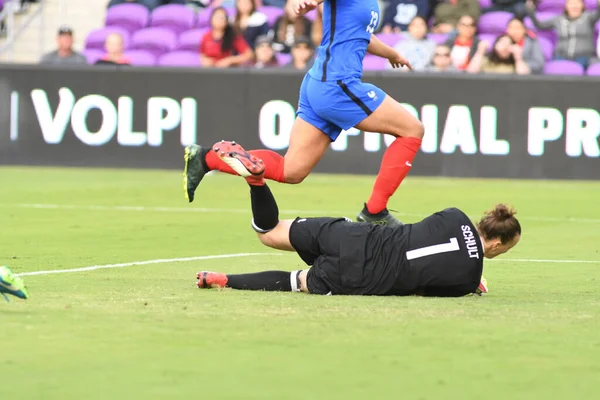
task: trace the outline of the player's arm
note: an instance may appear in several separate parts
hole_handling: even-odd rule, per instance
[[[384,43],[374,35],[372,33],[370,42],[367,48],[368,52],[373,55],[388,59],[390,63],[394,68],[398,68],[406,66],[411,70],[413,69],[408,60],[399,54],[395,49],[388,45]]]
[[[309,12],[317,8],[320,4],[324,2],[326,0],[295,0],[293,4],[293,9],[297,15],[304,15]]]

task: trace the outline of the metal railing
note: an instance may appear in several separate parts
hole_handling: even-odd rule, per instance
[[[38,18],[40,18],[39,41],[40,53],[44,53],[44,39],[45,23],[44,12],[45,0],[40,0],[38,7],[29,11],[17,25],[15,22],[15,18],[16,10],[20,1],[18,0],[5,0],[3,11],[0,14],[0,21],[5,21],[6,29],[6,40],[0,47],[0,55],[7,54],[9,62],[13,60],[14,50],[14,44],[21,34]]]

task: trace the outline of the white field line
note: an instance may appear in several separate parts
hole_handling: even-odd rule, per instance
[[[542,259],[521,259],[501,258],[489,260],[486,261],[503,262],[513,262],[536,263],[565,263],[586,264],[600,264],[600,260],[564,260]]]
[[[159,212],[206,213],[233,213],[250,214],[250,209],[220,208],[171,207],[122,206],[81,205],[43,204],[0,204],[0,207],[10,208],[15,207],[20,208],[43,209],[70,210],[107,211]],[[519,220],[524,220],[546,222],[562,222],[581,223],[600,224],[600,218],[578,218],[566,217],[562,218],[556,217],[519,216]],[[336,210],[312,210],[282,209],[280,213],[290,215],[301,216],[319,215],[342,216],[346,214],[353,215],[352,212]],[[392,213],[402,216],[421,217],[429,216],[429,214],[421,213],[400,212],[396,213]],[[471,218],[479,219],[479,216],[471,216]]]
[[[213,255],[192,257],[167,259],[160,259],[113,264],[101,265],[96,265],[87,267],[68,269],[57,270],[37,271],[15,274],[18,276],[25,276],[42,275],[68,273],[91,271],[102,269],[121,268],[135,266],[157,264],[181,262],[208,260],[240,257],[263,256],[278,256],[282,254],[278,253],[236,253],[234,254]]]

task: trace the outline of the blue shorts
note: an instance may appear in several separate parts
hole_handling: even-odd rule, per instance
[[[332,141],[336,140],[342,130],[347,130],[357,125],[371,114],[383,101],[386,96],[385,92],[372,84],[364,83],[359,79],[355,78],[344,80],[323,82],[313,78],[308,73],[301,84],[298,108],[296,115],[325,133]]]

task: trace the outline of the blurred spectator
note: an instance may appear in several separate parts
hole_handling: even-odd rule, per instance
[[[451,59],[454,67],[460,70],[465,70],[476,53],[478,48],[479,40],[476,34],[477,29],[475,19],[470,16],[466,15],[461,17],[457,26],[457,34],[451,34],[446,44],[447,46],[451,48]]]
[[[263,0],[262,2],[264,6],[271,6],[281,8],[283,9],[284,8],[286,4],[286,0]]]
[[[124,56],[123,52],[124,48],[124,44],[123,39],[121,35],[117,33],[113,33],[108,35],[105,42],[105,46],[106,54],[94,64],[96,65],[130,65],[130,60]]]
[[[251,61],[253,57],[252,50],[241,35],[237,33],[233,27],[229,24],[226,9],[219,7],[213,10],[210,20],[210,29],[203,37],[200,44],[201,62],[202,66],[224,68],[241,65]]]
[[[270,38],[266,36],[261,36],[256,40],[255,47],[256,61],[254,67],[258,69],[269,68],[274,67],[278,67],[279,65],[275,52],[272,46],[272,42]]]
[[[422,70],[430,64],[435,50],[436,44],[431,40],[426,38],[428,28],[426,20],[423,17],[415,16],[408,26],[408,31],[405,35],[405,38],[398,43],[395,48],[401,55],[408,59],[414,70]],[[387,69],[393,69],[392,64],[387,64]],[[406,69],[402,68],[397,70],[402,71],[406,71]]]
[[[559,60],[563,59],[575,61],[580,64],[585,68],[592,62],[594,62],[595,53],[594,44],[594,26],[600,17],[600,10],[588,11],[584,11],[584,2],[581,0],[567,0],[565,4],[565,12],[562,14],[544,21],[539,21],[535,15],[535,7],[532,1],[528,0],[527,7],[527,12],[531,19],[537,29],[544,30],[554,29],[557,34],[557,42],[555,50],[555,59]]]
[[[432,72],[462,72],[455,68],[452,64],[450,56],[450,47],[444,44],[436,46],[434,55],[431,64],[425,68],[425,71]]]
[[[73,32],[71,28],[66,26],[63,26],[59,28],[56,40],[57,44],[57,50],[51,52],[44,55],[40,60],[40,64],[68,65],[84,65],[88,63],[85,56],[73,50]]]
[[[234,8],[235,6],[236,0],[215,0],[209,5],[214,8],[219,7]]]
[[[323,31],[323,2],[317,8],[317,15],[315,19],[312,24],[311,33],[311,39],[315,47],[319,47],[322,41]]]
[[[516,73],[521,75],[530,74],[530,69],[524,61],[522,55],[522,48],[516,45],[512,39],[506,33],[497,38],[493,46],[491,54],[487,58],[485,54],[489,45],[486,41],[481,41],[476,54],[473,58],[466,72],[473,73],[483,72],[485,73],[508,74]]]
[[[457,26],[458,22],[462,16],[470,16],[476,23],[481,13],[480,6],[478,0],[443,0],[435,7],[434,14],[434,18],[435,24],[433,30],[436,33],[448,33],[454,30]]]
[[[253,47],[258,37],[262,35],[266,35],[269,31],[268,21],[266,15],[256,10],[256,0],[236,0],[236,13],[234,21],[234,27],[238,33],[242,34],[248,44]]]
[[[430,0],[386,0],[385,3],[382,32],[385,33],[397,32],[398,33],[407,29],[410,22],[417,16],[427,19],[430,13]]]
[[[314,50],[311,41],[306,37],[298,37],[295,42],[291,51],[292,59],[291,63],[283,67],[286,69],[290,69],[301,70],[305,71],[311,68],[314,63]]]
[[[311,31],[311,22],[306,17],[297,15],[294,10],[293,7],[294,0],[288,0],[285,7],[283,15],[277,19],[273,28],[274,49],[279,52],[284,53],[290,53],[291,47],[295,43],[296,38],[308,36]]]
[[[545,58],[541,46],[532,32],[528,32],[526,27],[522,20],[514,17],[509,23],[507,27],[507,34],[522,50],[523,59],[531,71],[531,73],[538,74],[542,72],[545,62]]]
[[[484,9],[482,9],[482,13],[494,12],[499,11],[509,12],[513,14],[519,18],[524,18],[526,14],[525,0],[492,0],[492,6]]]

